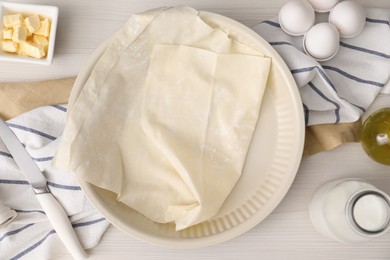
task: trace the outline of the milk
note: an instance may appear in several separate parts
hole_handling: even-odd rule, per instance
[[[312,200],[309,208],[311,221],[316,229],[324,235],[338,241],[350,243],[365,241],[383,234],[390,228],[390,200],[389,196],[372,185],[362,180],[356,179],[344,179],[330,182],[320,187],[315,194]]]
[[[390,214],[389,213],[389,208],[387,203],[385,199],[380,196],[376,194],[368,194],[363,196],[357,200],[354,206],[353,211],[353,216],[357,225],[363,229],[369,232],[377,232],[386,227],[387,222],[388,224]]]

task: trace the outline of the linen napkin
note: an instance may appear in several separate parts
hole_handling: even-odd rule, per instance
[[[359,35],[350,39],[341,38],[339,51],[333,59],[323,62],[318,62],[304,53],[302,45],[303,37],[288,36],[281,28],[277,18],[261,22],[252,28],[269,42],[282,57],[291,71],[299,88],[304,107],[306,124],[311,125],[330,123],[344,123],[357,121],[370,105],[388,82],[390,74],[390,28],[389,24],[390,10],[382,9],[372,9],[366,8],[367,17],[365,27]]]
[[[17,215],[16,211],[11,209],[10,208],[0,204],[0,230],[4,227],[8,225]]]
[[[58,144],[58,138],[63,132],[66,114],[66,106],[60,105],[53,105],[38,108],[7,121],[7,123],[24,145],[27,150],[44,174],[48,181],[48,186],[54,196],[62,206],[70,218],[75,231],[83,247],[88,248],[94,247],[98,243],[109,224],[97,210],[89,203],[73,175],[69,173],[53,169],[50,165]],[[0,259],[47,259],[69,253],[57,236],[35,196],[31,187],[15,163],[2,141],[0,140],[0,215],[5,214],[8,218],[14,218],[0,227]]]
[[[0,83],[0,116],[3,120],[7,120],[28,111],[41,106],[57,104],[66,104],[68,100],[75,78],[76,77],[70,77],[68,78],[64,78],[49,80],[27,82],[7,83]]]
[[[327,151],[332,149],[344,143],[349,142],[356,142],[360,140],[359,136],[362,124],[361,120],[351,123],[324,124],[314,125],[306,127],[305,136],[305,142],[304,147],[303,156],[307,156],[315,154],[323,151]]]

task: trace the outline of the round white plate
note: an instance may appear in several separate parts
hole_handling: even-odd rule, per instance
[[[234,238],[247,231],[262,221],[273,211],[283,198],[292,184],[301,160],[304,141],[304,128],[303,108],[296,84],[287,66],[273,48],[262,38],[256,33],[240,23],[220,15],[206,12],[200,12],[200,17],[213,27],[217,26],[241,42],[259,50],[267,56],[272,58],[272,64],[269,77],[275,84],[267,85],[262,104],[259,118],[241,177],[219,212],[214,218],[182,231],[176,232],[173,224],[161,224],[153,222],[142,215],[116,200],[115,194],[92,185],[79,179],[80,184],[86,195],[95,207],[114,225],[125,232],[150,243],[173,248],[191,248],[209,246]],[[84,68],[79,74],[75,83],[69,103],[70,112],[93,68],[107,47],[109,40],[106,40],[94,53]]]

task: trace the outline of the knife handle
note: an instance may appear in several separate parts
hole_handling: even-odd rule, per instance
[[[78,239],[67,215],[65,211],[51,193],[41,193],[35,195],[39,201],[49,220],[60,239],[73,257],[73,258],[78,259],[84,259],[88,258],[88,256],[81,245]]]

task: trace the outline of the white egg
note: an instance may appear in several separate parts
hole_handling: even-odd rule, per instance
[[[365,25],[366,17],[365,11],[361,5],[354,1],[343,1],[334,7],[334,8],[330,13],[329,18],[329,22],[334,25],[339,30],[340,36],[346,38],[350,38],[355,36],[359,34],[363,29]]]
[[[339,42],[340,38],[337,29],[332,24],[326,23],[319,23],[312,27],[306,34],[303,41],[303,46],[306,53],[310,56],[319,61],[324,61],[330,59],[334,57],[338,51],[339,47]]]
[[[315,13],[312,7],[307,1],[303,0],[292,0],[283,5],[279,12],[279,22],[282,29],[287,33],[291,35],[296,36],[302,35],[310,29],[313,25],[315,21]]]
[[[338,5],[339,0],[307,0],[312,6],[313,7],[315,11],[320,12],[327,12],[331,10],[337,3]]]

